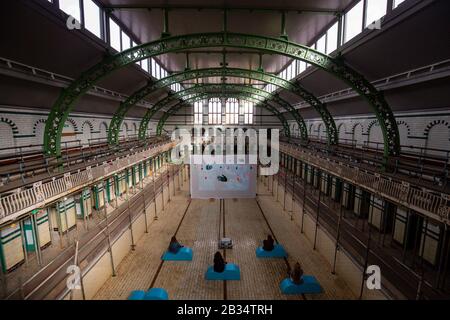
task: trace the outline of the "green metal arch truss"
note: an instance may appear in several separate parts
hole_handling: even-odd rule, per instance
[[[400,144],[398,128],[392,111],[381,93],[377,91],[375,87],[360,74],[351,68],[342,61],[331,57],[305,46],[282,39],[263,36],[225,32],[190,34],[164,38],[134,47],[107,58],[91,68],[70,84],[68,88],[64,89],[52,109],[46,122],[44,141],[44,150],[45,154],[60,156],[61,152],[61,137],[65,121],[77,100],[100,80],[115,70],[143,59],[167,53],[196,48],[215,47],[247,48],[286,56],[307,62],[333,74],[347,83],[370,103],[380,124],[384,141],[384,155],[386,160],[389,156],[394,156],[400,154]]]
[[[163,127],[168,118],[172,115],[182,107],[194,102],[211,98],[223,97],[224,98],[233,98],[245,100],[258,104],[258,106],[266,109],[275,115],[279,120],[283,126],[283,130],[286,136],[290,138],[290,127],[283,114],[271,105],[265,104],[263,98],[256,96],[252,96],[252,94],[245,92],[236,93],[228,92],[224,93],[224,92],[217,93],[217,92],[200,93],[194,94],[188,99],[181,101],[174,105],[169,108],[163,115],[159,121],[157,127],[157,134],[160,135]]]
[[[261,101],[273,99],[274,95],[266,91],[250,86],[235,84],[203,84],[201,85],[197,85],[192,87],[167,96],[159,101],[152,107],[148,109],[141,121],[139,131],[139,139],[145,139],[145,135],[148,127],[148,124],[153,116],[164,107],[174,101],[188,97],[193,94],[212,92],[244,92],[254,96],[259,96]],[[277,96],[277,99],[287,111],[296,113],[296,110],[292,111],[289,103]],[[300,123],[306,127],[301,117]],[[307,135],[302,137],[305,141],[308,139]],[[268,106],[271,104],[264,103]]]
[[[177,83],[194,79],[210,77],[233,77],[250,79],[272,84],[290,91],[298,95],[316,109],[326,126],[327,135],[329,144],[337,144],[338,140],[338,136],[336,127],[334,120],[324,104],[311,93],[299,84],[288,81],[276,76],[264,72],[247,69],[222,67],[218,68],[212,68],[188,70],[174,74],[151,83],[143,87],[134,93],[119,106],[111,121],[108,133],[108,140],[110,144],[117,144],[119,136],[120,127],[129,109],[156,90]],[[298,111],[289,104],[284,106],[289,108],[291,113],[298,124],[300,129],[301,137],[306,140],[307,134],[307,127]],[[283,105],[283,102],[278,99],[276,102]]]

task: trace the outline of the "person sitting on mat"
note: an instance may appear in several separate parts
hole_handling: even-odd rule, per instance
[[[303,271],[301,267],[300,263],[297,262],[294,267],[294,270],[291,270],[289,266],[288,270],[288,274],[290,278],[294,284],[299,285],[303,283],[303,281],[302,277],[304,272]]]
[[[227,263],[223,258],[220,252],[218,251],[217,251],[214,256],[214,264],[213,268],[215,272],[219,272],[220,273],[224,271],[225,270],[225,266]]]
[[[263,240],[263,250],[268,251],[272,251],[274,248],[274,240],[271,235],[268,235],[268,238],[265,240]]]
[[[169,246],[168,251],[174,254],[178,253],[179,250],[184,246],[180,244],[177,240],[175,236],[174,235],[171,239]]]

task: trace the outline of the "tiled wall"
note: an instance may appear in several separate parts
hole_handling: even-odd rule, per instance
[[[402,146],[411,146],[435,149],[450,150],[450,111],[428,111],[409,113],[395,113],[400,135],[400,142]],[[345,139],[352,140],[356,140],[358,145],[364,144],[368,141],[372,142],[369,146],[376,147],[376,142],[382,142],[383,140],[380,127],[374,115],[363,115],[365,116],[341,117],[335,117],[336,125],[339,132],[339,138],[341,141]],[[308,128],[308,134],[312,137],[319,137],[326,138],[326,133],[324,125],[320,118],[305,120]],[[291,131],[296,135],[298,135],[297,125],[291,121]],[[437,154],[443,152],[433,152]]]
[[[46,111],[35,109],[14,108],[6,106],[0,106],[0,148],[16,147],[34,145],[41,145],[43,142],[45,123],[49,113]],[[103,139],[107,137],[107,129],[109,126],[111,117],[91,114],[72,113],[66,122],[63,132],[62,142],[80,140],[82,144],[87,144],[89,139]],[[130,137],[138,134],[140,119],[134,118],[126,118],[122,125],[120,133],[120,137]],[[154,134],[156,123],[151,122],[149,126],[149,134]],[[0,154],[8,151],[0,150]]]

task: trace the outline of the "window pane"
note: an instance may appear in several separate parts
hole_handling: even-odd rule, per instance
[[[69,15],[75,18],[76,20],[81,21],[81,16],[80,11],[79,0],[59,0],[59,5],[60,9]]]
[[[304,61],[300,61],[300,68],[299,66],[300,73],[304,71],[306,68],[306,63]]]
[[[320,52],[325,53],[326,49],[325,51],[326,47],[325,49],[326,43],[326,37],[324,34],[317,42],[317,48],[316,50]]]
[[[93,0],[84,0],[84,22],[85,28],[91,32],[99,38],[101,38],[100,17],[100,9],[96,4],[91,1]]]
[[[345,16],[345,42],[349,41],[351,39],[357,35],[362,31],[363,8],[363,1],[360,1],[357,5],[352,8]]]
[[[112,47],[118,51],[121,51],[120,34],[120,29],[118,25],[110,18],[109,20],[110,28],[110,43],[111,47]]]
[[[142,69],[145,69],[143,70],[148,71],[148,60],[146,59],[142,60],[141,63]]]
[[[386,14],[387,6],[387,0],[367,0],[367,5],[366,22],[365,27],[366,27],[376,21],[382,17]]]
[[[394,8],[395,8],[399,5],[405,1],[406,0],[394,0]]]
[[[327,54],[331,53],[337,49],[338,33],[338,23],[336,22],[327,32]]]
[[[131,40],[129,36],[125,33],[122,30],[122,51],[124,51],[130,48],[131,46]]]
[[[151,74],[155,79],[156,77],[156,62],[152,57],[151,59]]]

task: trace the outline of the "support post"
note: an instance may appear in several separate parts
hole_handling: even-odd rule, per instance
[[[425,232],[423,233],[421,245],[420,256],[421,259],[420,264],[420,279],[417,290],[416,296],[416,300],[420,300],[422,293],[422,286],[423,286],[425,270],[424,265],[424,258],[423,256],[425,248],[425,244],[426,236],[428,232],[428,227],[429,221],[426,217],[425,220]]]
[[[336,274],[336,267],[337,257],[337,253],[340,248],[339,239],[340,241],[340,233],[341,223],[342,221],[344,208],[342,204],[344,196],[344,192],[341,192],[340,207],[338,223],[337,227],[337,231],[335,247],[334,258],[332,270],[331,272],[333,275]]]
[[[281,13],[281,31],[280,38],[284,39],[284,40],[288,41],[288,36],[286,30],[286,13],[287,12],[283,11]]]
[[[407,243],[409,239],[408,235],[410,227],[410,223],[411,215],[410,210],[408,207],[407,214],[407,219],[406,223],[405,232],[403,238],[403,248],[402,259],[403,263],[405,263],[407,251]]]
[[[132,221],[130,205],[130,199],[128,193],[127,196],[127,200],[126,198],[127,204],[127,209],[129,221],[129,225],[131,238],[131,250],[133,251],[135,250],[134,233],[133,235]]]
[[[370,252],[371,236],[371,231],[372,229],[370,224],[368,220],[368,238],[366,248],[366,252],[363,269],[362,275],[362,279],[359,298],[361,301],[363,294],[364,290],[364,286],[367,274],[366,275],[366,271],[368,266],[368,261]],[[372,219],[373,213],[373,202],[372,204],[369,216],[370,220]]]
[[[320,205],[321,201],[321,193],[320,187],[321,181],[319,181],[318,199],[317,208],[316,218],[315,229],[314,242],[313,246],[313,250],[316,250],[316,245],[317,237],[319,222]]]
[[[283,208],[284,212],[286,208],[286,195],[288,187],[287,184],[287,178],[288,172],[285,168],[284,184],[283,201]]]
[[[306,189],[307,171],[303,179],[303,194],[302,211],[302,216],[301,229],[301,233],[304,233],[304,221],[305,217],[306,203]]]
[[[33,236],[35,244],[35,248],[39,266],[42,266],[43,262],[42,254],[40,246],[40,241],[38,231],[38,226],[36,216],[35,214],[31,214],[31,219],[33,230]]]
[[[228,11],[229,10],[225,9],[223,11],[223,32],[225,32],[226,34],[227,30],[227,15]]]
[[[20,231],[22,243],[24,256],[25,260],[25,265],[28,266],[28,250],[26,248],[27,244],[26,243],[26,239],[25,239],[23,231],[24,231],[24,224],[23,220],[20,220],[20,224],[19,222],[21,233]],[[30,218],[31,220],[31,217]]]
[[[162,38],[170,37],[169,26],[169,11],[166,7],[164,10],[163,8],[163,23],[164,23],[163,27],[163,31],[161,35],[161,39]]]
[[[146,211],[146,206],[145,193],[143,188],[142,193],[143,205],[143,209],[145,225],[145,233],[148,233],[148,223]]]
[[[106,194],[104,191],[103,193],[104,204],[103,208],[105,215],[105,224],[106,232],[107,236],[108,250],[110,254],[110,259],[112,271],[112,276],[115,277],[116,275],[113,257],[112,249],[111,244],[111,240],[110,236],[109,227],[108,217],[106,205]],[[127,185],[127,190],[128,188],[128,183]],[[101,183],[104,184],[104,183],[105,182]]]
[[[154,194],[153,195],[153,199],[155,211],[155,215],[154,220],[158,220],[157,207],[156,199],[157,199],[156,193],[155,178],[156,173],[154,169],[152,177],[153,186],[153,190]]]
[[[291,220],[293,220],[294,207],[295,197],[295,187],[296,179],[295,170],[293,174],[292,172],[292,184],[291,201]]]

